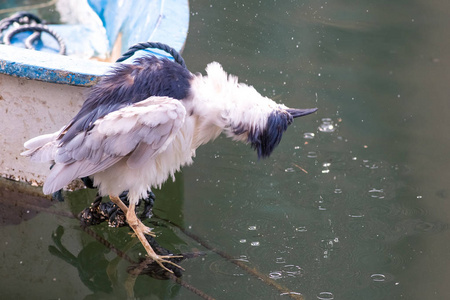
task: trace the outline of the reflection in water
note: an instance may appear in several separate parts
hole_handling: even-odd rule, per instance
[[[124,284],[129,299],[134,298],[135,281],[139,275],[146,275],[159,280],[173,280],[197,294],[205,296],[208,300],[208,296],[201,291],[175,278],[181,276],[181,271],[177,268],[173,268],[174,274],[172,274],[163,269],[155,262],[148,258],[141,258],[138,262],[134,262],[125,252],[114,247],[102,237],[86,227],[82,226],[83,230],[96,239],[96,241],[91,242],[84,246],[82,250],[75,256],[63,245],[62,240],[64,233],[64,227],[58,226],[52,237],[55,246],[51,245],[48,248],[50,253],[76,268],[80,279],[85,286],[95,294],[86,297],[98,297],[105,294],[110,294],[122,290],[122,284]],[[118,280],[118,263],[123,259],[132,264],[127,269],[128,275],[124,283]],[[146,236],[155,252],[160,255],[171,255],[171,252],[161,247],[153,237]],[[184,253],[177,255],[182,257],[172,259],[179,264],[182,260],[199,257],[205,253]],[[137,243],[133,240],[123,249],[128,250]],[[118,255],[112,259],[108,259],[107,254],[111,251]]]
[[[50,245],[48,249],[51,254],[63,260],[77,269],[81,280],[85,286],[95,293],[110,293],[112,290],[111,282],[106,271],[110,262],[106,259],[105,254],[108,252],[108,248],[97,242],[91,242],[82,249],[77,256],[73,255],[66,247],[64,247],[61,240],[65,231],[62,226],[59,226],[53,234],[52,239],[55,245],[56,246]]]

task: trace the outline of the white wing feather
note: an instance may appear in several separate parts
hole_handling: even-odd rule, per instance
[[[87,132],[82,132],[70,141],[61,145],[54,140],[59,136],[53,133],[53,140],[46,137],[47,143],[36,149],[32,149],[25,153],[32,156],[48,158],[50,153],[55,164],[44,185],[44,193],[49,194],[60,189],[75,179],[95,174],[110,167],[122,159],[127,159],[128,168],[137,168],[153,156],[166,150],[180,129],[184,122],[186,110],[179,100],[167,97],[151,97],[145,100],[110,113],[94,122],[93,128]],[[41,151],[45,151],[46,155],[42,155]]]

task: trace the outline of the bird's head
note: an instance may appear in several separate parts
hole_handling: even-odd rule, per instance
[[[315,112],[318,108],[308,109],[295,109],[285,108],[284,105],[275,109],[266,116],[265,124],[261,127],[249,127],[247,133],[247,140],[251,145],[251,146],[257,153],[259,158],[264,158],[269,157],[275,148],[280,142],[283,134],[291,123],[292,123],[294,118],[304,116]],[[243,129],[237,129],[234,133],[240,133]]]
[[[200,83],[196,89],[202,96],[198,98],[203,99],[198,105],[201,107],[201,114],[198,109],[196,112],[203,115],[203,124],[201,132],[207,132],[208,129],[212,131],[219,132],[224,131],[227,136],[245,143],[249,143],[254,150],[257,151],[258,157],[262,158],[269,157],[275,148],[280,142],[283,134],[294,119],[303,116],[314,113],[318,108],[306,109],[297,109],[289,108],[282,104],[279,104],[257,92],[253,87],[243,83],[239,83],[236,77],[226,73],[218,63],[210,63],[206,69],[208,76],[202,77],[200,74],[198,78]]]

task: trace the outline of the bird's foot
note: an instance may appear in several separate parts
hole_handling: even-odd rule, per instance
[[[152,237],[156,237],[156,235],[150,228],[146,226],[139,220],[138,219],[138,223],[132,226],[130,224],[130,227],[132,227],[134,231],[132,234],[132,236],[137,236],[136,231],[136,230],[140,231],[141,232],[144,234],[148,235]],[[137,228],[137,229],[135,230],[134,226],[135,227]]]
[[[150,229],[141,223],[139,223],[143,226],[137,225],[130,225],[146,250],[148,257],[158,264],[162,268],[171,273],[175,273],[170,269],[163,264],[169,264],[179,269],[184,271],[184,268],[183,268],[174,262],[168,259],[174,259],[183,258],[183,256],[171,255],[159,255],[155,253],[155,252],[149,243],[147,238],[145,236],[143,230]],[[150,231],[149,235],[154,237],[154,233]]]
[[[166,260],[170,260],[176,264],[169,264],[162,262],[165,267],[174,272],[172,273],[168,272],[163,268],[154,260],[150,256],[140,257],[139,263],[129,266],[127,270],[130,274],[137,275],[147,275],[159,279],[164,280],[169,279],[171,274],[175,275],[177,277],[181,277],[183,269],[179,267],[178,263],[184,260],[198,257],[207,255],[203,252],[189,252],[175,255],[167,249],[160,246],[153,237],[145,236],[150,245],[157,255],[162,256],[167,256]]]
[[[144,235],[146,234],[151,236],[153,237],[157,236],[152,232],[150,228],[143,224],[141,220],[137,218],[137,217],[134,210],[134,205],[131,205],[132,212],[129,208],[127,212],[126,210],[126,220],[129,225],[133,230],[137,236],[140,234]]]
[[[164,265],[165,264],[169,264],[183,271],[186,270],[174,262],[168,259],[184,258],[182,257],[184,256],[169,255],[162,255],[152,254],[148,253],[148,256],[155,262],[163,269],[173,274],[175,272]]]
[[[169,260],[171,258],[180,258],[180,256],[168,255],[160,255],[156,254],[145,235],[146,234],[150,236],[154,236],[154,234],[149,227],[145,226],[137,217],[134,210],[135,206],[134,204],[130,204],[129,208],[126,215],[127,221],[130,226],[137,236],[144,247],[149,257],[153,260],[162,268],[171,273],[175,273],[163,264],[168,264],[180,269],[185,270],[181,266]]]

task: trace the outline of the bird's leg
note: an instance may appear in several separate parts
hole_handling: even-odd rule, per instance
[[[133,230],[138,238],[145,249],[149,257],[159,264],[162,268],[171,273],[173,273],[173,271],[164,266],[163,263],[171,264],[178,268],[184,270],[183,268],[171,261],[166,259],[179,257],[181,256],[163,255],[157,255],[150,245],[144,234],[148,234],[154,236],[154,233],[150,231],[150,229],[141,222],[136,215],[134,203],[130,203],[128,207],[121,201],[119,197],[114,196],[110,196],[110,199],[119,206],[119,208],[123,210],[126,215],[126,219],[128,224]]]
[[[137,218],[135,212],[135,205],[128,207],[124,204],[120,198],[116,196],[110,196],[111,201],[117,205],[125,214],[126,218],[126,220],[130,226],[131,227],[132,227],[136,234],[136,232],[130,222],[131,221],[136,225],[143,234],[147,234],[151,236],[155,237],[155,235],[151,230],[150,228],[146,226],[138,219],[135,221],[132,216],[130,221],[128,217],[130,211],[132,211],[134,216]]]
[[[183,270],[183,268],[171,261],[166,259],[170,258],[174,258],[178,257],[169,255],[163,256],[156,254],[145,237],[140,225],[143,225],[136,215],[135,210],[135,204],[130,203],[128,211],[126,215],[127,221],[130,226],[134,231],[145,249],[149,257],[160,265],[162,268],[171,273],[174,272],[162,264],[165,263],[171,264]]]
[[[115,196],[109,196],[112,202],[116,204],[126,215],[128,211],[128,208],[122,201],[119,197]]]

